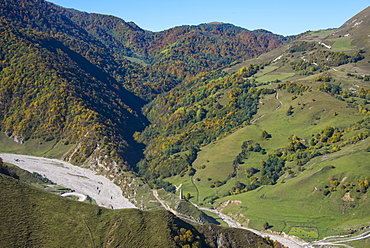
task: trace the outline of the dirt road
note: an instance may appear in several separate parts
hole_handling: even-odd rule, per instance
[[[272,240],[278,241],[279,242],[285,246],[291,248],[300,248],[305,247],[306,243],[301,242],[297,240],[293,240],[293,239],[281,236],[271,234],[262,232],[252,229],[244,227],[241,225],[236,221],[230,217],[220,212],[219,210],[199,207],[195,205],[197,207],[201,210],[203,211],[207,211],[212,212],[216,214],[225,222],[229,225],[229,227],[245,229],[250,231],[260,236],[264,237],[268,237]]]

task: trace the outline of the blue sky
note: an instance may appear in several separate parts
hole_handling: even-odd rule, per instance
[[[352,1],[334,0],[308,0],[304,1],[294,0],[286,0],[276,1],[268,0],[264,1],[256,0],[213,0],[211,1],[193,0],[102,0],[53,0],[49,1],[64,7],[71,8],[92,13],[110,14],[121,18],[126,21],[132,21],[142,28],[151,31],[161,31],[175,26],[188,25],[194,25],[216,21],[230,23],[250,30],[261,29],[265,29],[277,34],[288,35],[298,34],[310,30],[315,30],[339,27],[346,21],[362,10],[369,6],[369,0],[356,0]]]

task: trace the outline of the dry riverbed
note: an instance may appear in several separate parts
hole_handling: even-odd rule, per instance
[[[73,190],[78,193],[88,196],[96,201],[97,205],[107,208],[115,209],[130,208],[137,208],[129,200],[123,197],[121,188],[105,177],[85,168],[82,168],[60,160],[32,156],[13,154],[8,154],[2,153],[0,156],[4,162],[13,164],[21,168],[30,172],[36,172],[57,184]]]

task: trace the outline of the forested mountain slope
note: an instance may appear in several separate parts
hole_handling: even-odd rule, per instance
[[[20,142],[26,142],[30,140],[39,140],[40,147],[43,142],[52,141],[64,151],[69,151],[65,157],[70,161],[80,164],[93,154],[96,161],[104,166],[117,162],[121,168],[129,167],[128,163],[132,163],[141,156],[135,147],[135,142],[130,141],[133,131],[144,127],[146,120],[140,113],[140,108],[145,102],[125,89],[122,82],[117,81],[115,77],[109,74],[108,68],[117,64],[106,48],[69,20],[55,12],[46,2],[16,1],[1,2],[1,73],[1,129],[7,136],[13,137]],[[90,52],[90,56],[84,56],[86,51]],[[108,154],[112,154],[109,158],[103,156]]]
[[[217,23],[203,24],[195,26],[184,26],[176,27],[160,32],[151,32],[142,29],[132,22],[126,22],[116,17],[94,14],[90,14],[67,9],[63,9],[63,13],[80,26],[108,47],[114,51],[116,55],[124,55],[135,61],[150,65],[154,71],[160,71],[164,73],[163,75],[171,75],[180,82],[185,78],[193,76],[200,72],[207,71],[227,65],[237,60],[250,58],[273,49],[295,38],[296,37],[285,37],[263,30],[250,31],[230,24]]]
[[[0,3],[1,37],[0,49],[1,67],[0,75],[1,129],[6,135],[21,143],[26,142],[36,144],[27,152],[40,154],[52,150],[55,156],[63,156],[69,161],[79,164],[85,163],[88,159],[100,169],[107,167],[114,170],[132,168],[142,156],[143,147],[131,138],[135,131],[140,131],[149,123],[142,114],[141,109],[147,101],[179,84],[186,77],[191,77],[202,71],[219,67],[236,59],[252,56],[276,47],[286,41],[284,37],[265,32],[254,33],[231,25],[205,25],[197,27],[180,27],[158,33],[143,30],[133,23],[127,23],[117,17],[85,13],[63,8],[44,1],[22,0],[9,0]],[[248,48],[241,54],[234,51],[236,44],[242,45],[238,49]],[[212,57],[215,51],[227,50],[216,57]],[[202,54],[202,63],[196,56]]]

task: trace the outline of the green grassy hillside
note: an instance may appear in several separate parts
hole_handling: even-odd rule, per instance
[[[27,185],[20,181],[0,173],[1,188],[0,193],[0,229],[0,247],[7,247],[131,247],[212,247],[219,242],[226,242],[233,245],[227,247],[243,247],[245,242],[249,241],[253,247],[273,247],[272,243],[249,232],[244,230],[236,232],[228,228],[219,228],[211,226],[201,227],[194,227],[182,221],[167,211],[143,211],[135,209],[115,210],[104,209],[94,205],[66,199]],[[222,237],[223,241],[217,241]]]
[[[292,226],[314,226],[317,230],[317,237],[309,237],[297,234],[304,238],[317,238],[337,233],[347,232],[349,228],[356,228],[369,222],[366,204],[368,204],[367,191],[361,192],[358,180],[368,180],[370,173],[367,161],[369,157],[369,142],[367,138],[356,143],[342,147],[340,151],[324,154],[314,158],[302,166],[297,165],[297,161],[287,161],[285,166],[276,184],[271,186],[265,185],[253,190],[243,193],[242,189],[237,188],[239,184],[249,185],[257,178],[261,178],[260,171],[251,176],[250,167],[262,171],[261,160],[266,161],[269,156],[289,143],[291,135],[296,135],[307,141],[314,134],[318,133],[327,126],[350,127],[357,121],[361,121],[363,117],[356,109],[348,108],[346,104],[324,93],[316,92],[308,92],[291,101],[292,94],[285,92],[279,92],[279,99],[284,104],[276,110],[280,104],[274,96],[264,98],[255,120],[252,124],[236,131],[225,138],[202,148],[193,164],[196,173],[192,176],[178,176],[167,179],[176,185],[182,184],[183,191],[191,193],[193,202],[207,205],[215,201],[214,206],[219,206],[225,212],[233,215],[242,214],[239,221],[252,228],[261,229],[264,222],[269,221],[274,230],[289,233]],[[254,152],[248,153],[248,158],[238,165],[236,171],[233,162],[236,156],[242,151],[241,146],[243,141],[252,140],[259,143],[266,150],[266,154]],[[362,132],[366,132],[366,128],[356,128],[343,135],[343,139],[349,140]],[[287,108],[295,102],[295,110],[293,116],[286,116]],[[335,189],[329,193],[325,190],[331,187],[335,180],[341,183]],[[271,138],[265,140],[262,136],[263,129],[271,134]],[[341,199],[348,192],[352,192],[351,200],[347,201]],[[224,208],[222,203],[226,201],[238,202]],[[304,108],[296,103],[301,102],[307,102]],[[348,184],[353,184],[352,190],[347,189]],[[229,175],[235,171],[235,176],[230,179]],[[325,169],[331,165],[336,168]],[[332,106],[330,110],[327,106]]]

